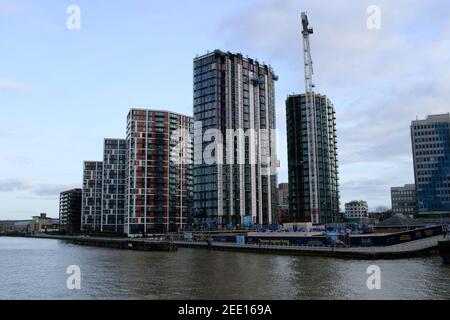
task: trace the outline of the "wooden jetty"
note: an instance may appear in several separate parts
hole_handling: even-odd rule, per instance
[[[169,241],[163,240],[146,239],[138,238],[115,238],[101,237],[79,236],[38,235],[37,235],[33,238],[39,238],[63,240],[72,242],[74,244],[88,246],[92,246],[104,248],[119,249],[142,251],[176,251],[179,247],[177,245]]]

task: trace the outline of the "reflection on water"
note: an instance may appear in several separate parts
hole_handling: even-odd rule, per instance
[[[38,239],[10,238],[0,237],[0,299],[193,299],[384,299],[450,299],[450,267],[444,266],[439,257],[384,261],[365,261],[315,257],[297,257],[227,252],[190,249],[181,249],[177,252],[137,252],[77,246],[62,241]],[[382,272],[381,290],[369,290],[366,285],[368,265],[377,264]],[[66,285],[68,265],[78,265],[81,269],[81,290],[67,290]]]

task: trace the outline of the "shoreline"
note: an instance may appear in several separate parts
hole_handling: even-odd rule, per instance
[[[437,238],[436,245],[428,246],[421,249],[403,250],[399,250],[395,248],[390,251],[388,247],[366,247],[348,248],[344,247],[296,246],[244,245],[239,245],[219,243],[208,244],[202,243],[174,242],[181,248],[187,248],[207,250],[239,252],[279,255],[320,257],[326,257],[343,259],[362,260],[394,260],[418,257],[434,256],[438,256],[437,245]]]
[[[22,236],[14,236],[2,235],[6,237],[13,237],[39,239],[48,239],[68,241],[78,245],[91,246],[103,248],[142,251],[175,251],[179,248],[186,248],[207,250],[265,254],[297,256],[327,257],[343,259],[364,260],[396,260],[417,257],[438,256],[438,242],[442,240],[442,236],[431,237],[426,239],[417,240],[395,245],[382,247],[342,247],[320,246],[296,246],[241,244],[215,242],[197,241],[174,241],[128,238],[117,238],[78,236],[46,235]]]

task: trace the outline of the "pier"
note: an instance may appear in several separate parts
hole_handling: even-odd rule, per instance
[[[71,236],[49,235],[44,234],[40,235],[34,235],[33,238],[62,240],[69,241],[74,244],[86,246],[92,246],[104,248],[119,249],[142,251],[175,251],[179,248],[175,243],[163,240],[128,238],[123,238],[78,236]]]

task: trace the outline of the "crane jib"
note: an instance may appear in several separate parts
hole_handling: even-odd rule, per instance
[[[309,21],[306,13],[302,13],[301,16],[303,29],[302,33],[303,39],[305,74],[305,90],[307,127],[308,155],[308,160],[310,195],[310,206],[311,222],[314,224],[319,224],[320,222],[318,203],[317,167],[316,147],[316,115],[314,87],[312,79],[313,73],[313,64],[311,56],[310,43],[310,34],[313,34],[313,29],[309,27]]]

